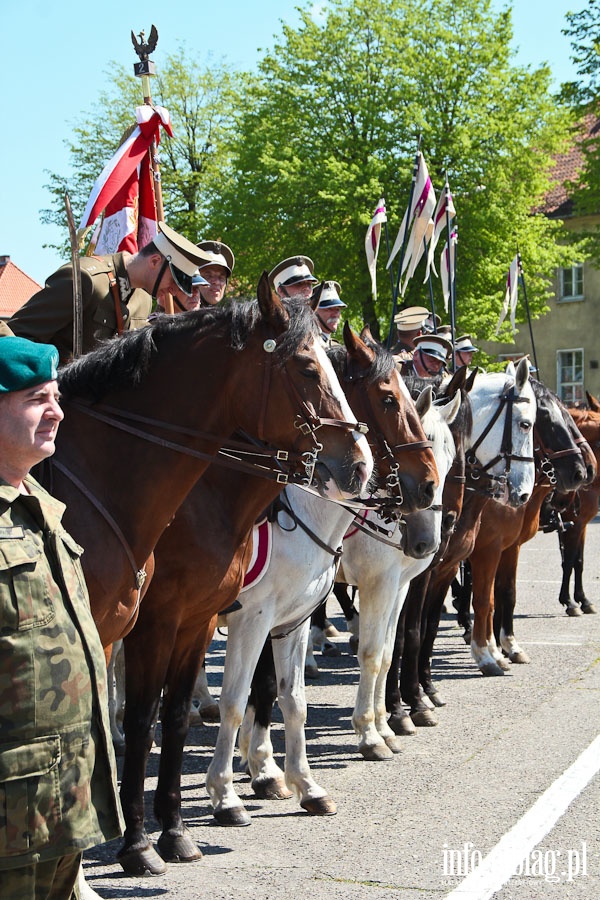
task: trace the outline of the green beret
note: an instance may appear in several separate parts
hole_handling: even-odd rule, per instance
[[[52,345],[37,343],[19,337],[7,336],[0,339],[0,393],[7,393],[21,390],[56,379],[59,357],[58,350]]]

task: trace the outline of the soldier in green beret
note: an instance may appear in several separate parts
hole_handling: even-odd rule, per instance
[[[35,900],[39,898],[73,898],[83,850],[119,836],[123,824],[116,787],[116,772],[107,714],[105,657],[91,613],[80,561],[81,549],[61,526],[64,505],[51,497],[28,473],[32,467],[54,453],[56,433],[63,416],[59,405],[56,377],[59,354],[55,347],[9,336],[0,340],[0,895],[3,900]]]
[[[175,298],[192,296],[192,277],[209,258],[207,253],[160,221],[155,239],[135,254],[121,253],[99,257],[82,257],[80,261],[83,309],[83,333],[82,352],[89,352],[99,341],[145,325],[151,310],[153,298],[160,302],[170,292]],[[54,344],[59,350],[61,364],[69,360],[73,353],[73,267],[67,263],[47,279],[44,288],[35,294],[13,315],[8,324],[14,334],[35,341]]]

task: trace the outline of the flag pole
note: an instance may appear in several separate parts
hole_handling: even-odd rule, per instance
[[[152,24],[148,41],[145,41],[145,33],[141,30],[137,38],[132,30],[131,37],[135,51],[139,58],[139,62],[134,64],[134,74],[141,79],[142,92],[144,105],[153,106],[150,84],[150,78],[156,74],[156,67],[154,62],[149,58],[149,54],[155,50],[158,40],[158,31]],[[154,197],[157,221],[164,221],[164,211],[160,167],[155,139],[153,139],[148,152],[153,175]],[[168,293],[164,299],[165,313],[174,314],[173,297]]]
[[[388,335],[386,346],[388,350],[391,349],[394,325],[394,319],[396,314],[402,269],[410,226],[410,216],[415,190],[418,171],[421,139],[420,134],[418,140],[418,145],[413,168],[412,179],[409,196],[405,228],[402,240],[396,280],[392,298],[392,310]]]
[[[537,380],[542,381],[538,363],[534,340],[531,316],[528,301],[526,287],[522,265],[520,253],[517,249],[519,279],[522,285],[524,302],[529,328],[532,349],[532,353],[534,365],[537,371]]]
[[[431,276],[431,272],[429,272],[427,279],[430,300],[430,304],[432,316],[433,332],[437,334],[437,330],[436,317],[434,296],[432,279]],[[424,250],[424,254],[427,258],[427,246],[425,238],[423,240]]]
[[[386,243],[387,256],[389,261],[390,253],[390,244],[388,224],[386,215],[386,220],[384,224],[385,237]],[[391,290],[392,302],[393,304],[394,292],[394,285],[395,283],[394,276],[393,261],[389,268]]]
[[[445,206],[447,237],[448,255],[449,288],[450,290],[450,318],[452,349],[452,367],[454,371],[456,367],[455,334],[456,336],[456,292],[455,271],[456,253],[453,249],[449,208],[449,186],[448,177],[446,171],[444,189],[446,202]]]

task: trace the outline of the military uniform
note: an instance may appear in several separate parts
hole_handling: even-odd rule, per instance
[[[0,478],[0,896],[16,898],[30,866],[79,855],[83,850],[119,836],[123,824],[116,787],[116,772],[107,711],[105,658],[92,616],[80,561],[81,549],[60,525],[65,506],[45,492],[30,475],[23,480],[29,492],[26,496]]]
[[[83,338],[82,349],[84,353],[93,349],[100,340],[111,338],[121,330],[129,330],[145,325],[152,306],[152,298],[145,290],[132,289],[125,267],[124,254],[117,253],[111,256],[81,258],[81,273],[83,312]],[[48,278],[43,289],[36,293],[14,315],[8,323],[15,335],[38,342],[55,344],[59,351],[61,363],[66,362],[73,354],[73,270],[71,264],[65,264]]]

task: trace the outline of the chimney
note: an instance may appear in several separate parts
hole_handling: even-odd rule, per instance
[[[10,255],[0,255],[0,267],[6,266],[10,261]]]

